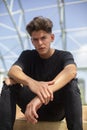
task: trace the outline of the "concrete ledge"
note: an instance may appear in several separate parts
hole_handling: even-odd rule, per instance
[[[83,130],[87,130],[87,121],[83,121]]]
[[[65,121],[57,122],[38,122],[38,123],[34,125],[30,123],[26,122],[27,121],[22,119],[20,120],[18,119],[15,121],[14,130],[68,130],[66,124],[66,122]],[[87,130],[87,121],[84,121],[83,124],[83,130]]]
[[[87,105],[84,105],[82,108],[83,120],[83,121],[87,121]]]
[[[14,126],[14,130],[68,130],[66,124],[65,120],[64,120],[60,122],[38,122],[38,123],[34,125],[30,123],[28,123],[25,119],[23,114],[21,113],[20,108],[17,107],[17,111],[16,120]],[[87,130],[87,106],[83,106],[83,130]]]
[[[16,120],[14,127],[14,130],[67,130],[66,123],[64,121],[58,122],[38,122],[38,123],[34,125],[27,122],[25,121],[27,120]]]

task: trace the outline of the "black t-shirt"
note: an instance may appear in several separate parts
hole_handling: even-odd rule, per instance
[[[54,54],[49,58],[48,59],[44,59],[40,57],[36,50],[25,50],[27,51],[23,51],[16,62],[13,64],[20,66],[25,74],[26,74],[32,78],[37,80],[40,81],[49,81],[56,77],[57,74],[60,73],[61,69],[62,71],[64,67],[69,64],[75,64],[72,54],[70,52],[61,50],[55,50]]]

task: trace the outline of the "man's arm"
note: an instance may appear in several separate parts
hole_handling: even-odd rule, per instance
[[[36,97],[32,99],[29,103],[28,105],[27,103],[25,114],[25,116],[28,122],[30,122],[34,124],[38,122],[39,115],[38,115],[37,111],[42,105],[42,103],[38,96],[36,96]]]
[[[52,91],[53,92],[54,92],[62,88],[63,87],[73,79],[76,77],[77,72],[77,68],[75,64],[71,64],[67,65],[54,79],[52,80],[54,80],[54,84],[49,86]]]
[[[39,97],[43,103],[47,104],[49,100],[53,100],[53,92],[50,90],[49,85],[52,85],[54,82],[53,81],[45,82],[42,81],[42,82],[37,81],[26,75],[22,70],[22,68],[17,65],[13,65],[9,71],[8,74],[8,76],[18,83],[23,84],[25,86],[29,87],[30,90],[39,96]]]

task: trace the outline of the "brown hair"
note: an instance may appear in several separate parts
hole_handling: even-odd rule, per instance
[[[51,33],[52,31],[53,24],[51,20],[48,18],[42,17],[44,16],[41,16],[33,18],[32,22],[31,20],[29,24],[27,24],[26,29],[30,35],[31,36],[33,31],[37,31],[42,30],[46,31],[47,33]]]

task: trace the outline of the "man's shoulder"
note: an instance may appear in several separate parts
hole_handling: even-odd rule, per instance
[[[22,51],[22,54],[27,55],[28,54],[32,54],[36,53],[36,50],[32,49],[34,50],[28,50],[30,49]]]
[[[36,52],[36,50],[34,49],[31,50],[29,49],[25,50],[24,50],[21,52],[28,53]]]
[[[57,50],[56,48],[56,53],[63,55],[70,54],[72,53],[70,51],[62,50]]]

